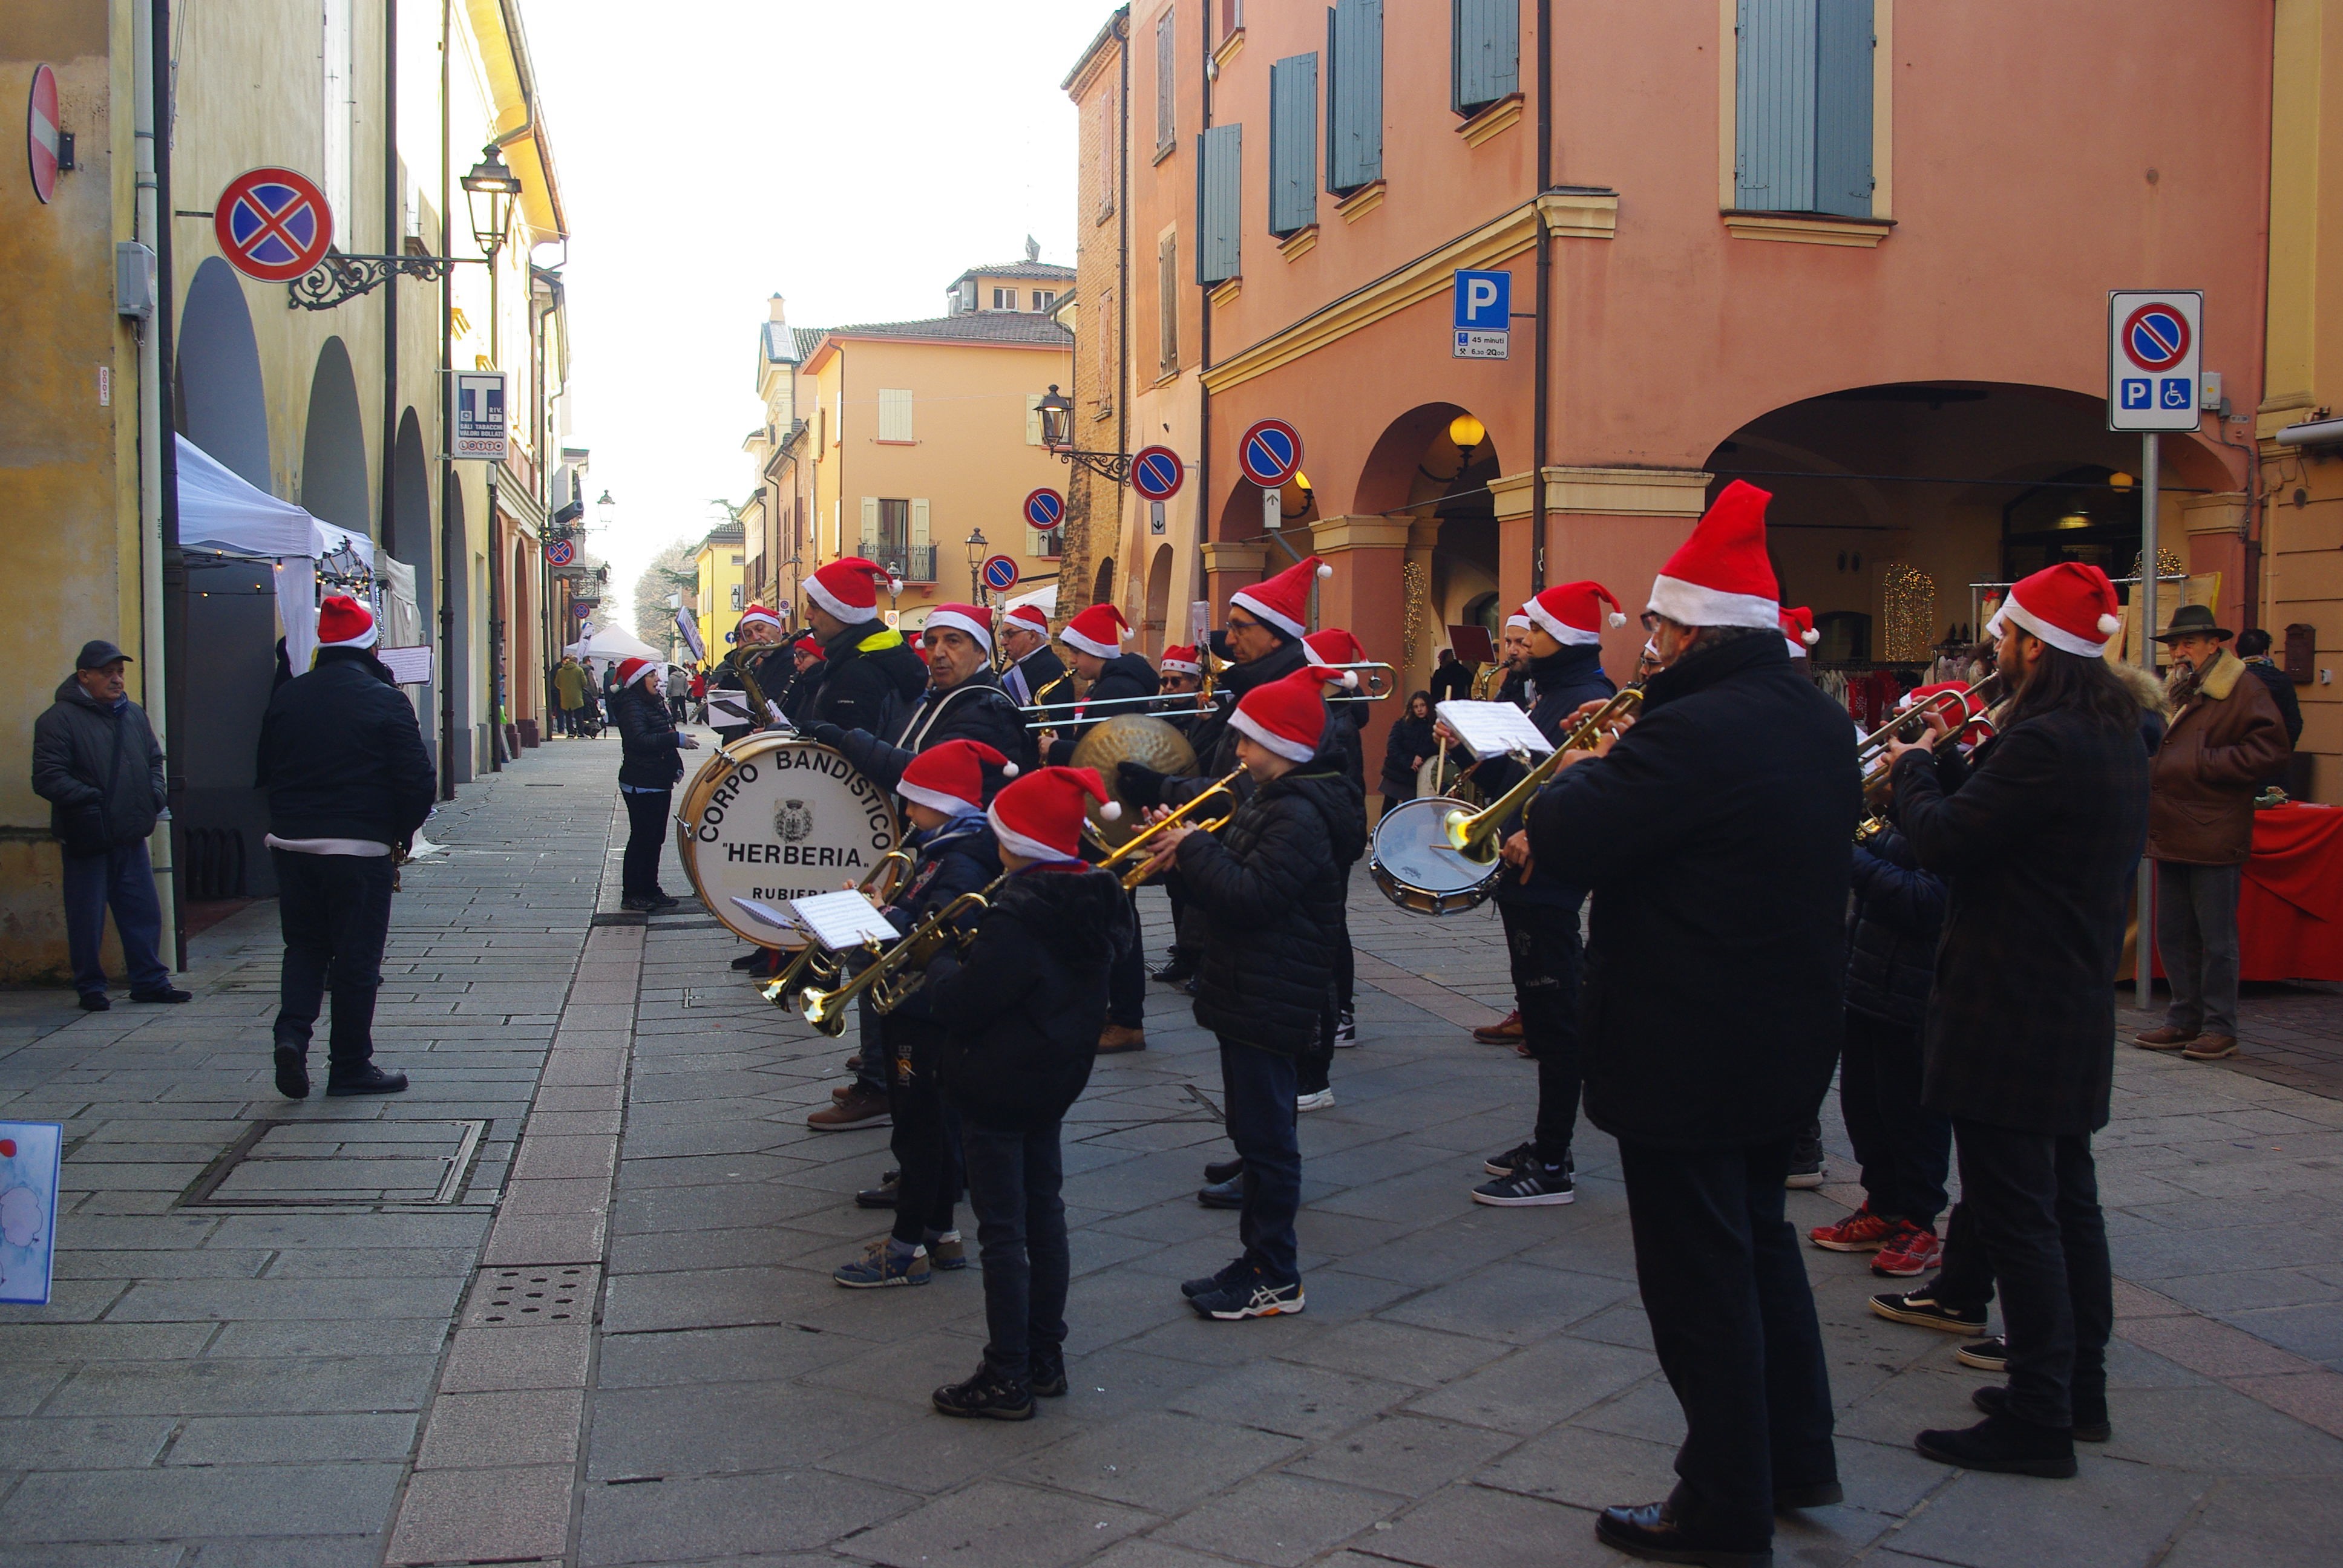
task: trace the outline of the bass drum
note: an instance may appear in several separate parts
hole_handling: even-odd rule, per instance
[[[679,856],[691,885],[710,914],[745,940],[769,948],[798,945],[789,935],[755,919],[733,900],[742,898],[778,910],[790,900],[860,883],[904,837],[893,799],[834,749],[784,733],[759,733],[718,749],[684,789],[675,822]],[[887,885],[872,890],[882,903]]]
[[[1452,810],[1472,809],[1463,802],[1445,796],[1409,799],[1385,812],[1375,828],[1369,867],[1376,886],[1395,904],[1413,912],[1441,916],[1474,910],[1490,896],[1503,868],[1501,861],[1479,862],[1450,848],[1444,821]]]

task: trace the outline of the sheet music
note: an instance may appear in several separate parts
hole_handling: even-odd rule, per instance
[[[746,725],[753,723],[745,693],[728,689],[711,689],[706,694],[710,725]]]
[[[1451,699],[1437,704],[1436,715],[1479,759],[1525,750],[1534,756],[1545,756],[1554,749],[1522,709],[1509,703]]]
[[[870,942],[893,943],[900,934],[863,893],[854,889],[790,900],[789,909],[798,925],[833,951],[844,951]]]
[[[786,911],[776,910],[768,904],[734,895],[731,901],[755,920],[778,930],[799,935],[804,934],[805,928]]]

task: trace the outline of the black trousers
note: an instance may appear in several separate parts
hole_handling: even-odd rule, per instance
[[[273,1030],[276,1045],[307,1052],[329,980],[333,1000],[328,1046],[330,1064],[337,1068],[360,1066],[372,1059],[371,1029],[390,913],[394,869],[390,856],[318,855],[271,849],[271,857],[279,887],[280,923],[285,948],[280,976],[280,1010]]]
[[[1135,939],[1121,956],[1112,960],[1108,974],[1109,994],[1108,1020],[1111,1024],[1134,1029],[1143,1028],[1145,993],[1148,978],[1142,944]],[[1139,928],[1135,890],[1125,894],[1131,910],[1134,931]]]
[[[1300,1201],[1302,1162],[1295,1108],[1296,1077],[1294,1058],[1219,1035],[1227,1131],[1244,1164],[1239,1225],[1243,1255],[1263,1277],[1280,1285],[1298,1282],[1298,1242],[1294,1225]]]
[[[2076,1407],[2103,1408],[2105,1400],[2105,1352],[2113,1321],[2111,1268],[2088,1136],[2023,1132],[1956,1118],[1955,1125],[1965,1201],[1999,1289],[2008,1352],[2009,1414],[2053,1429],[2071,1426]]]
[[[1923,1053],[1918,1032],[1850,1008],[1845,1010],[1839,1090],[1843,1118],[1862,1170],[1860,1178],[1872,1211],[1882,1217],[1905,1220],[1931,1231],[1946,1205],[1951,1137],[1950,1120],[1922,1106]]]
[[[670,825],[672,789],[649,793],[624,790],[620,793],[629,817],[629,834],[622,859],[622,898],[651,897],[660,894],[659,869],[661,852]]]
[[[917,1245],[933,1233],[953,1230],[953,1213],[962,1182],[956,1130],[941,1095],[936,1070],[940,1030],[916,1020],[886,1020],[880,1025],[890,1067],[886,1084],[891,1119],[890,1147],[900,1171],[892,1237],[900,1242]]]
[[[1790,1143],[1785,1141],[1744,1149],[1685,1150],[1622,1142],[1620,1148],[1641,1292],[1659,1361],[1684,1412],[1688,1433],[1676,1459],[1679,1502],[1688,1493],[1694,1515],[1727,1541],[1761,1544],[1772,1538],[1775,1489],[1823,1484],[1836,1480],[1832,1408],[1823,1344],[1797,1235],[1784,1217]]]
[[[1995,1292],[1992,1269],[1977,1233],[1973,1205],[1965,1201],[1955,1204],[1946,1221],[1942,1260],[1938,1271],[1923,1289],[1932,1299],[1947,1307],[1981,1312],[1993,1302]]]
[[[1062,1199],[1062,1160],[1059,1122],[1035,1133],[992,1128],[967,1121],[962,1129],[970,1206],[977,1214],[988,1335],[983,1359],[996,1375],[1023,1386],[1038,1369],[1061,1366],[1067,1329],[1064,1315],[1070,1280],[1070,1251]]]
[[[1562,1166],[1571,1148],[1584,1078],[1577,1016],[1583,955],[1577,910],[1541,904],[1505,901],[1498,906],[1506,935],[1510,968],[1526,1046],[1538,1066],[1538,1108],[1533,1138],[1540,1159],[1550,1166]]]

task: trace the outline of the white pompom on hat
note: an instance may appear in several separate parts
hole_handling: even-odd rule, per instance
[[[1624,625],[1625,618],[1618,600],[1604,586],[1589,579],[1548,588],[1522,607],[1527,620],[1566,646],[1597,646],[1604,626],[1614,628]]]
[[[904,769],[897,789],[903,799],[952,815],[984,805],[985,768],[998,769],[1005,777],[1014,778],[1020,770],[1002,752],[986,743],[962,739],[942,742],[917,754]]]
[[[1081,830],[1090,800],[1100,802],[1098,816],[1110,822],[1120,819],[1122,810],[1110,797],[1096,769],[1049,766],[1011,780],[995,798],[986,814],[1002,847],[1027,859],[1047,862],[1078,861],[1081,858]]]
[[[2067,560],[2033,574],[2013,587],[2002,607],[1986,626],[1987,636],[1998,638],[2006,624],[2016,624],[2055,648],[2081,657],[2102,657],[2121,626],[2114,586],[2101,568]]]
[[[1300,638],[1307,633],[1309,594],[1314,581],[1332,578],[1333,569],[1313,555],[1276,575],[1232,594],[1231,603],[1243,608],[1292,638]]]
[[[1808,649],[1819,641],[1819,633],[1814,627],[1812,610],[1807,607],[1784,608],[1780,612],[1779,623],[1790,658],[1804,658],[1808,657]]]

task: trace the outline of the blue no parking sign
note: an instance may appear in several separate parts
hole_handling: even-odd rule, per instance
[[[2202,292],[2194,290],[2110,291],[2108,324],[2108,428],[2133,431],[2193,431],[2198,427],[2202,340]]]

